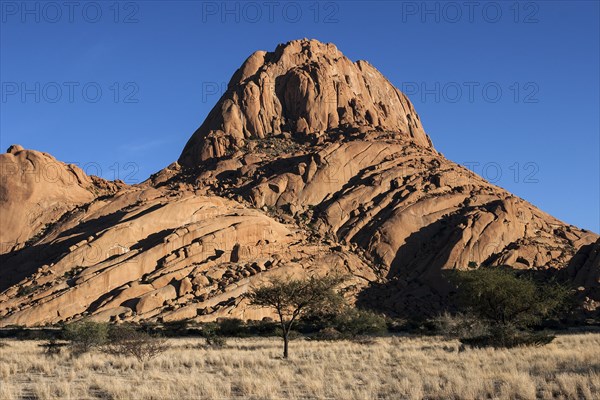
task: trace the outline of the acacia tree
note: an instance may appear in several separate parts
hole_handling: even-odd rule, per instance
[[[278,315],[282,333],[281,334],[284,343],[283,358],[288,358],[289,337],[294,324],[302,315],[334,306],[342,302],[342,296],[334,290],[345,278],[338,276],[326,276],[324,277],[311,277],[305,280],[292,279],[272,278],[268,285],[252,289],[248,296],[251,304],[274,309]]]

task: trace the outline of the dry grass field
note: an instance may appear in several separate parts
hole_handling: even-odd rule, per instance
[[[466,399],[596,399],[600,398],[600,334],[574,334],[561,336],[545,347],[522,348],[506,350],[470,349],[458,352],[459,343],[432,337],[402,337],[377,339],[373,344],[362,344],[345,341],[336,342],[292,341],[289,360],[280,359],[281,343],[276,339],[230,339],[226,348],[208,350],[201,339],[170,339],[170,349],[143,365],[133,358],[121,357],[94,352],[72,359],[66,351],[59,355],[45,356],[37,341],[5,341],[6,345],[0,348],[0,399],[123,399],[132,400],[155,399]]]

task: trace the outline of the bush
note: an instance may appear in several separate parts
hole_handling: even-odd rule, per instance
[[[189,324],[187,320],[179,320],[177,321],[172,321],[164,323],[162,330],[164,335],[168,337],[180,337],[188,335],[188,326]],[[146,332],[149,334],[156,333],[157,328],[151,329]]]
[[[169,328],[165,329],[158,324],[157,322],[143,321],[138,325],[138,330],[142,332],[144,332],[151,335],[155,335],[161,333],[170,334],[170,332]]]
[[[272,320],[267,318],[259,321],[249,321],[246,325],[247,332],[251,335],[268,336],[278,336],[278,332],[277,329],[279,325],[278,323]]]
[[[334,328],[335,324],[334,321],[338,311],[334,312],[326,312],[319,311],[308,313],[301,318],[297,323],[296,330],[304,334],[315,334],[321,331],[326,328]]]
[[[33,293],[40,288],[39,287],[38,285],[31,285],[29,286],[21,286],[18,288],[16,296],[19,297],[25,297]]]
[[[137,333],[135,328],[133,325],[125,324],[119,325],[111,325],[108,330],[107,343],[110,344],[119,342],[127,339],[134,336]]]
[[[343,339],[343,336],[339,331],[332,327],[328,327],[321,329],[317,334],[313,336],[314,338],[315,339],[320,340],[333,341]]]
[[[109,326],[105,323],[101,323],[90,321],[81,321],[66,325],[63,329],[63,335],[66,340],[70,341],[71,348],[74,354],[76,355],[88,352],[93,349],[103,345],[107,342],[108,338]]]
[[[293,329],[288,332],[288,339],[291,341],[299,339],[300,338],[304,336],[301,333],[296,330]],[[281,327],[277,327],[275,330],[275,336],[281,337],[283,335],[283,331]]]
[[[412,323],[410,320],[401,318],[395,318],[393,319],[388,319],[387,324],[387,328],[388,332],[396,333],[399,332],[404,332],[408,331],[413,328]]]
[[[136,358],[140,363],[144,363],[149,360],[157,356],[166,350],[168,346],[165,340],[158,337],[152,336],[145,332],[140,332],[129,326],[125,325],[121,326],[117,325],[110,328],[110,343],[106,346],[105,351],[111,354],[122,356],[131,356]]]
[[[202,332],[201,330],[202,335],[205,339],[207,346],[211,347],[220,348],[226,346],[226,338],[218,336],[219,326],[215,323],[206,323],[202,325]]]
[[[323,312],[312,313],[303,318],[299,327],[301,332],[308,333],[316,333],[314,338],[328,337],[332,336],[328,332],[337,332],[337,339],[350,338],[368,335],[379,335],[387,332],[387,322],[382,316],[367,310],[363,310],[348,306],[344,306],[340,308]]]
[[[459,313],[454,315],[448,313],[444,313],[431,321],[437,334],[441,335],[448,339],[465,338],[484,336],[489,334],[490,328],[488,323],[472,315]]]
[[[519,276],[516,271],[502,267],[494,267],[465,272],[455,272],[450,278],[456,284],[459,290],[457,299],[459,306],[475,315],[482,323],[488,325],[490,331],[479,334],[470,331],[468,336],[463,336],[461,342],[474,346],[510,347],[526,345],[541,345],[549,343],[554,337],[543,334],[534,334],[530,332],[532,328],[540,323],[545,319],[556,315],[566,308],[572,295],[572,291],[567,287],[554,282],[548,283],[537,282],[527,276]],[[453,326],[446,328],[452,330]]]
[[[245,336],[246,332],[245,325],[243,321],[237,318],[224,318],[217,321],[218,327],[217,334],[221,336],[235,337],[236,336]]]
[[[381,316],[370,311],[347,307],[343,312],[337,314],[334,320],[334,327],[343,334],[353,337],[368,335],[376,335],[384,333],[387,331],[387,325],[385,319]]]
[[[489,322],[494,325],[512,325],[518,328],[527,328],[539,323],[545,318],[555,315],[564,308],[567,303],[572,291],[568,288],[557,283],[539,283],[527,277],[518,276],[514,270],[500,267],[493,267],[489,268],[481,268],[475,271],[457,272],[452,275],[451,279],[457,286],[459,290],[457,299],[460,307],[471,311],[480,318]]]
[[[214,336],[210,337],[205,338],[207,346],[215,348],[222,348],[226,346],[227,344],[226,338],[218,336]]]

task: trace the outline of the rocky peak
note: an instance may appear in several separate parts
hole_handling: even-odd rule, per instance
[[[6,153],[11,154],[15,154],[19,152],[24,150],[24,149],[21,145],[15,144],[14,144],[10,146],[9,147],[6,152]]]
[[[365,61],[352,62],[339,51],[335,45],[314,40],[302,39],[279,45],[274,52],[258,51],[252,54],[234,74],[226,91],[200,127],[189,140],[179,159],[181,165],[191,167],[204,160],[223,156],[243,146],[246,140],[263,138],[282,133],[299,133],[321,135],[334,131],[349,132],[377,130],[393,132],[424,147],[432,147],[431,141],[424,131],[419,118],[408,98],[391,84],[378,70]]]

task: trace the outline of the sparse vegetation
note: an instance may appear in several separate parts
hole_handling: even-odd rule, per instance
[[[473,315],[460,313],[455,315],[449,313],[445,313],[432,320],[436,333],[441,335],[447,339],[455,339],[464,338],[483,337],[489,335],[490,331],[490,325],[481,319]]]
[[[128,325],[116,325],[111,327],[109,334],[109,339],[104,350],[111,354],[122,356],[130,356],[135,357],[144,367],[146,362],[167,350],[166,341],[159,337],[152,336],[145,332],[140,332]]]
[[[63,275],[64,278],[71,279],[77,276],[82,272],[84,268],[82,267],[75,267],[65,272]]]
[[[17,291],[17,297],[25,297],[33,293],[39,289],[39,285],[32,285],[28,286],[20,286]]]
[[[147,362],[143,375],[138,359],[93,351],[71,359],[67,351],[52,357],[45,357],[37,341],[8,341],[9,345],[0,349],[0,398],[13,400],[36,399],[54,400],[71,399],[125,399],[148,400],[185,399],[257,399],[271,400],[290,399],[390,399],[596,399],[600,397],[600,333],[561,335],[545,347],[522,347],[510,349],[468,348],[459,353],[460,342],[436,337],[407,337],[377,338],[368,346],[345,340],[332,342],[298,340],[288,363],[280,360],[280,340],[273,338],[254,338],[232,339],[227,347],[219,349],[202,346],[203,338],[168,339],[169,349]]]

